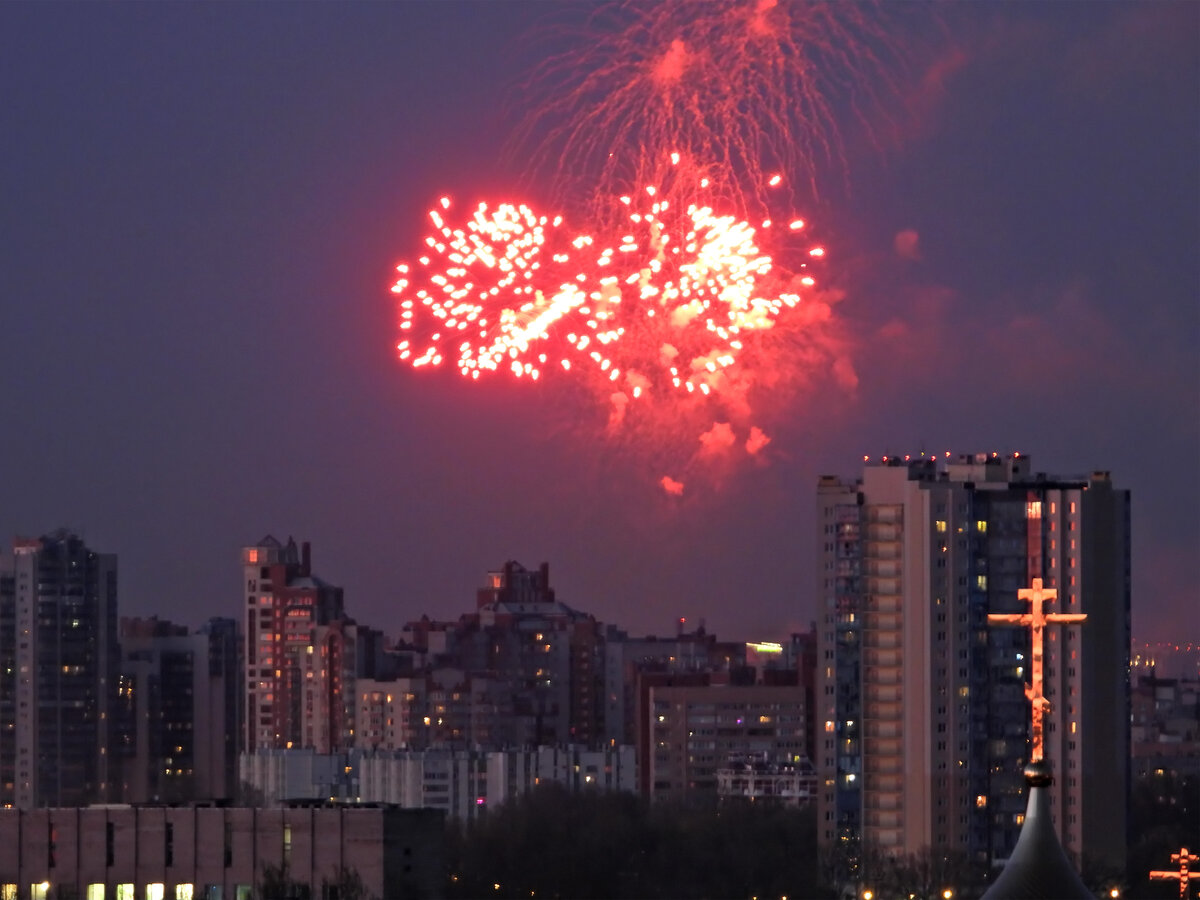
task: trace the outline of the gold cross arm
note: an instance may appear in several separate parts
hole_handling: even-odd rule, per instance
[[[1171,871],[1161,870],[1153,870],[1148,873],[1150,880],[1163,880],[1178,881],[1180,888],[1180,898],[1186,897],[1189,883],[1193,880],[1200,880],[1200,872],[1189,871],[1189,863],[1200,861],[1200,856],[1190,852],[1186,846],[1181,848],[1180,852],[1171,855],[1171,861],[1179,864],[1179,869]]]
[[[988,621],[992,623],[998,623],[1026,625],[1033,624],[1033,617],[1028,614],[988,614]]]
[[[1087,619],[1087,614],[1069,614],[1054,613],[1050,614],[1046,614],[1044,618],[1047,623],[1056,624],[1071,624],[1083,622]]]
[[[1043,587],[1043,579],[1033,578],[1029,589],[1018,589],[1018,599],[1029,600],[1031,607],[1030,612],[1017,614],[988,614],[988,623],[1028,626],[1031,632],[1031,680],[1024,693],[1032,704],[1032,740],[1031,761],[1036,762],[1044,758],[1043,715],[1051,707],[1043,692],[1043,660],[1044,650],[1043,631],[1047,624],[1078,624],[1087,619],[1086,614],[1045,613],[1044,602],[1057,599],[1057,589]]]

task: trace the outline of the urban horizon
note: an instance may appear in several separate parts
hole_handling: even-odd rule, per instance
[[[1200,535],[1200,117],[1200,3],[958,4],[789,0],[448,0],[397,4],[0,4],[0,165],[12,175],[0,219],[0,284],[7,310],[0,348],[0,737],[0,900],[390,900],[402,896],[723,896],[1001,900],[1034,868],[1055,897],[1188,892],[1200,833],[1200,648],[1195,571]]]
[[[0,826],[70,836],[97,828],[87,805],[120,803],[180,810],[159,820],[106,812],[109,867],[118,866],[117,897],[145,881],[148,898],[173,878],[177,898],[204,882],[204,897],[276,895],[275,883],[349,885],[319,853],[290,869],[292,841],[309,842],[308,809],[395,809],[355,823],[381,851],[360,853],[355,871],[386,895],[415,878],[435,893],[473,890],[492,875],[510,884],[540,883],[532,873],[437,859],[451,846],[427,842],[422,869],[394,867],[429,828],[399,814],[433,811],[481,835],[532,804],[555,817],[601,793],[636,797],[663,827],[697,828],[705,813],[748,803],[746,827],[812,828],[804,848],[824,861],[788,875],[792,895],[817,896],[843,884],[889,891],[931,877],[964,898],[1004,887],[1007,866],[1020,865],[1027,806],[1055,819],[1041,842],[1066,848],[1057,878],[1077,892],[1142,884],[1146,860],[1164,856],[1163,837],[1188,833],[1171,824],[1138,838],[1126,829],[1152,805],[1192,804],[1200,677],[1169,678],[1155,656],[1136,656],[1129,628],[1130,495],[1104,470],[1079,480],[1034,471],[1027,456],[866,460],[858,477],[819,479],[813,577],[823,613],[808,630],[769,641],[731,641],[681,618],[671,634],[632,635],[561,598],[548,561],[529,569],[513,559],[489,570],[457,618],[411,620],[389,633],[355,618],[342,588],[318,574],[311,543],[268,536],[241,548],[243,613],[189,628],[165,618],[120,616],[120,561],[65,530],[12,543],[0,559],[0,790],[4,807],[49,811],[47,821],[0,818]],[[164,828],[198,850],[173,876],[173,836],[163,861],[141,850],[136,875],[117,844],[152,847]],[[230,829],[284,833],[282,861],[229,848]],[[84,884],[98,898],[95,847],[42,884]],[[0,885],[15,872],[40,873],[43,856],[23,852],[0,866]],[[1058,774],[1055,779],[1022,781],[1044,754]],[[657,873],[613,890],[656,893]],[[926,760],[921,779],[904,760],[913,753]]]
[[[127,566],[121,597],[128,612],[186,618],[230,589],[224,562],[260,529],[305,534],[366,620],[441,614],[474,589],[480,565],[548,558],[578,604],[647,633],[686,615],[721,633],[786,633],[811,621],[806,555],[815,525],[807,496],[820,475],[850,475],[863,455],[1021,451],[1046,470],[1075,476],[1107,468],[1134,494],[1134,630],[1146,641],[1167,641],[1190,627],[1200,516],[1197,356],[1197,110],[1177,87],[1200,79],[1192,4],[973,6],[776,4],[773,17],[793,9],[799,31],[766,31],[814,55],[812,92],[829,92],[828,117],[769,120],[786,132],[760,135],[792,160],[772,187],[769,158],[736,166],[732,191],[777,203],[779,228],[754,232],[759,254],[814,281],[759,340],[730,363],[757,386],[747,413],[728,393],[702,407],[630,397],[624,419],[586,375],[592,362],[518,381],[503,372],[466,380],[450,367],[411,369],[398,356],[406,294],[393,292],[399,264],[417,265],[434,208],[453,231],[477,204],[526,202],[609,245],[602,199],[623,173],[604,171],[605,153],[649,165],[695,145],[681,121],[658,120],[684,147],[596,128],[586,133],[615,146],[561,166],[513,145],[554,132],[568,86],[635,61],[667,32],[736,34],[708,18],[676,22],[665,3],[653,34],[587,18],[594,5],[512,1],[490,4],[230,6],[6,5],[0,14],[14,94],[3,108],[5,170],[20,173],[3,220],[11,342],[1,364],[0,418],[11,426],[0,464],[8,474],[0,536],[69,527],[143,565]],[[752,67],[761,56],[723,46],[726,63],[745,76],[746,109],[778,107]],[[742,119],[726,104],[701,125],[717,149]],[[652,375],[657,357],[631,346],[634,365]],[[807,10],[838,10],[846,19],[804,21]],[[529,81],[555,59],[563,77]],[[712,10],[736,18],[736,1]]]

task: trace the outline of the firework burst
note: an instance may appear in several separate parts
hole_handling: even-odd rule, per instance
[[[759,239],[778,227],[770,219],[753,224],[704,205],[700,197],[707,186],[702,178],[685,207],[672,200],[683,192],[651,186],[618,199],[628,214],[620,233],[601,235],[573,230],[561,216],[544,216],[525,204],[478,205],[460,225],[453,224],[449,197],[428,214],[434,230],[425,238],[426,252],[414,264],[402,263],[393,292],[399,295],[400,358],[416,367],[450,362],[469,378],[502,371],[536,380],[550,370],[597,377],[635,401],[645,395],[718,393],[739,380],[739,362],[747,346],[802,302],[802,293],[814,285],[807,260],[823,257],[823,248],[811,246],[798,274],[782,273]],[[798,236],[805,223],[791,218],[782,228]]]
[[[644,433],[663,425],[698,454],[712,457],[739,443],[749,455],[758,454],[771,440],[750,418],[755,414],[751,393],[756,386],[776,383],[781,372],[801,361],[781,354],[799,335],[816,336],[828,318],[828,305],[819,295],[812,269],[824,256],[824,248],[804,241],[805,223],[797,218],[748,222],[704,202],[714,185],[672,156],[671,179],[616,198],[626,215],[619,229],[584,233],[557,215],[542,214],[524,203],[479,204],[462,216],[447,197],[428,213],[431,226],[422,257],[398,266],[397,295],[400,334],[398,358],[415,368],[454,366],[464,378],[504,377],[532,381],[553,379],[585,388],[594,398],[609,433]],[[794,262],[785,270],[772,253],[783,252]]]
[[[830,162],[843,169],[839,114],[847,111],[872,130],[897,98],[895,73],[903,67],[882,4],[764,0],[657,0],[603,5],[572,37],[576,48],[551,55],[536,68],[522,95],[535,97],[534,112],[518,135],[518,146],[533,149],[534,168],[567,183],[578,174],[608,188],[621,183],[656,183],[663,176],[662,157],[654,148],[675,147],[685,158],[709,161],[726,191],[725,207],[741,215],[758,215],[766,207],[772,173],[784,170],[816,190],[818,165]]]

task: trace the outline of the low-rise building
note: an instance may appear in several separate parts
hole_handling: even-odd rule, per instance
[[[573,791],[606,790],[633,792],[637,789],[635,751],[630,745],[591,750],[576,744],[489,751],[445,748],[380,752],[353,751],[325,755],[309,750],[263,751],[241,757],[241,774],[248,793],[267,807],[311,798],[353,803],[385,803],[405,808],[434,808],[465,822],[539,785],[557,783]]]
[[[738,800],[776,804],[789,807],[797,807],[815,801],[817,783],[816,770],[807,758],[794,762],[781,762],[767,754],[752,754],[745,758],[732,758],[725,767],[717,769],[717,795],[721,802]]]
[[[147,807],[109,806],[30,810],[0,809],[0,896],[38,900],[67,896],[98,900],[252,900],[265,879],[273,877],[307,887],[313,897],[327,896],[347,879],[357,879],[369,897],[436,896],[442,892],[443,818],[441,812],[387,807],[346,807],[310,805],[271,809],[219,807]]]
[[[719,770],[729,768],[731,762],[754,756],[785,765],[798,765],[807,760],[805,742],[805,700],[803,688],[796,686],[709,684],[650,685],[644,711],[646,722],[640,736],[647,742],[640,755],[648,767],[641,780],[650,799],[717,797]]]

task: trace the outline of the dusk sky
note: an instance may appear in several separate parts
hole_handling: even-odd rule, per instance
[[[1197,639],[1200,509],[1200,3],[1181,2],[906,4],[895,69],[881,110],[839,110],[843,151],[817,168],[818,197],[798,189],[794,204],[829,251],[820,281],[844,298],[834,308],[850,370],[803,372],[762,418],[772,442],[762,454],[689,482],[679,498],[662,491],[663,454],[605,438],[605,415],[555,379],[463,381],[453,370],[415,371],[396,361],[395,265],[420,253],[426,211],[445,193],[467,202],[518,199],[555,174],[523,166],[512,136],[536,115],[538,94],[516,90],[539,56],[568,46],[546,21],[587,7],[498,1],[490,3],[0,3],[0,159],[5,173],[0,219],[0,536],[37,535],[64,525],[119,558],[122,614],[163,616],[188,624],[242,611],[238,549],[268,534],[312,541],[315,572],[345,589],[349,613],[391,634],[412,617],[454,618],[471,608],[486,571],[510,559],[549,566],[561,600],[635,633],[669,633],[682,615],[727,639],[771,639],[808,626],[813,611],[814,492],[820,474],[857,475],[865,455],[1021,451],[1038,471],[1075,476],[1102,469],[1133,494],[1134,637],[1142,640]]]

